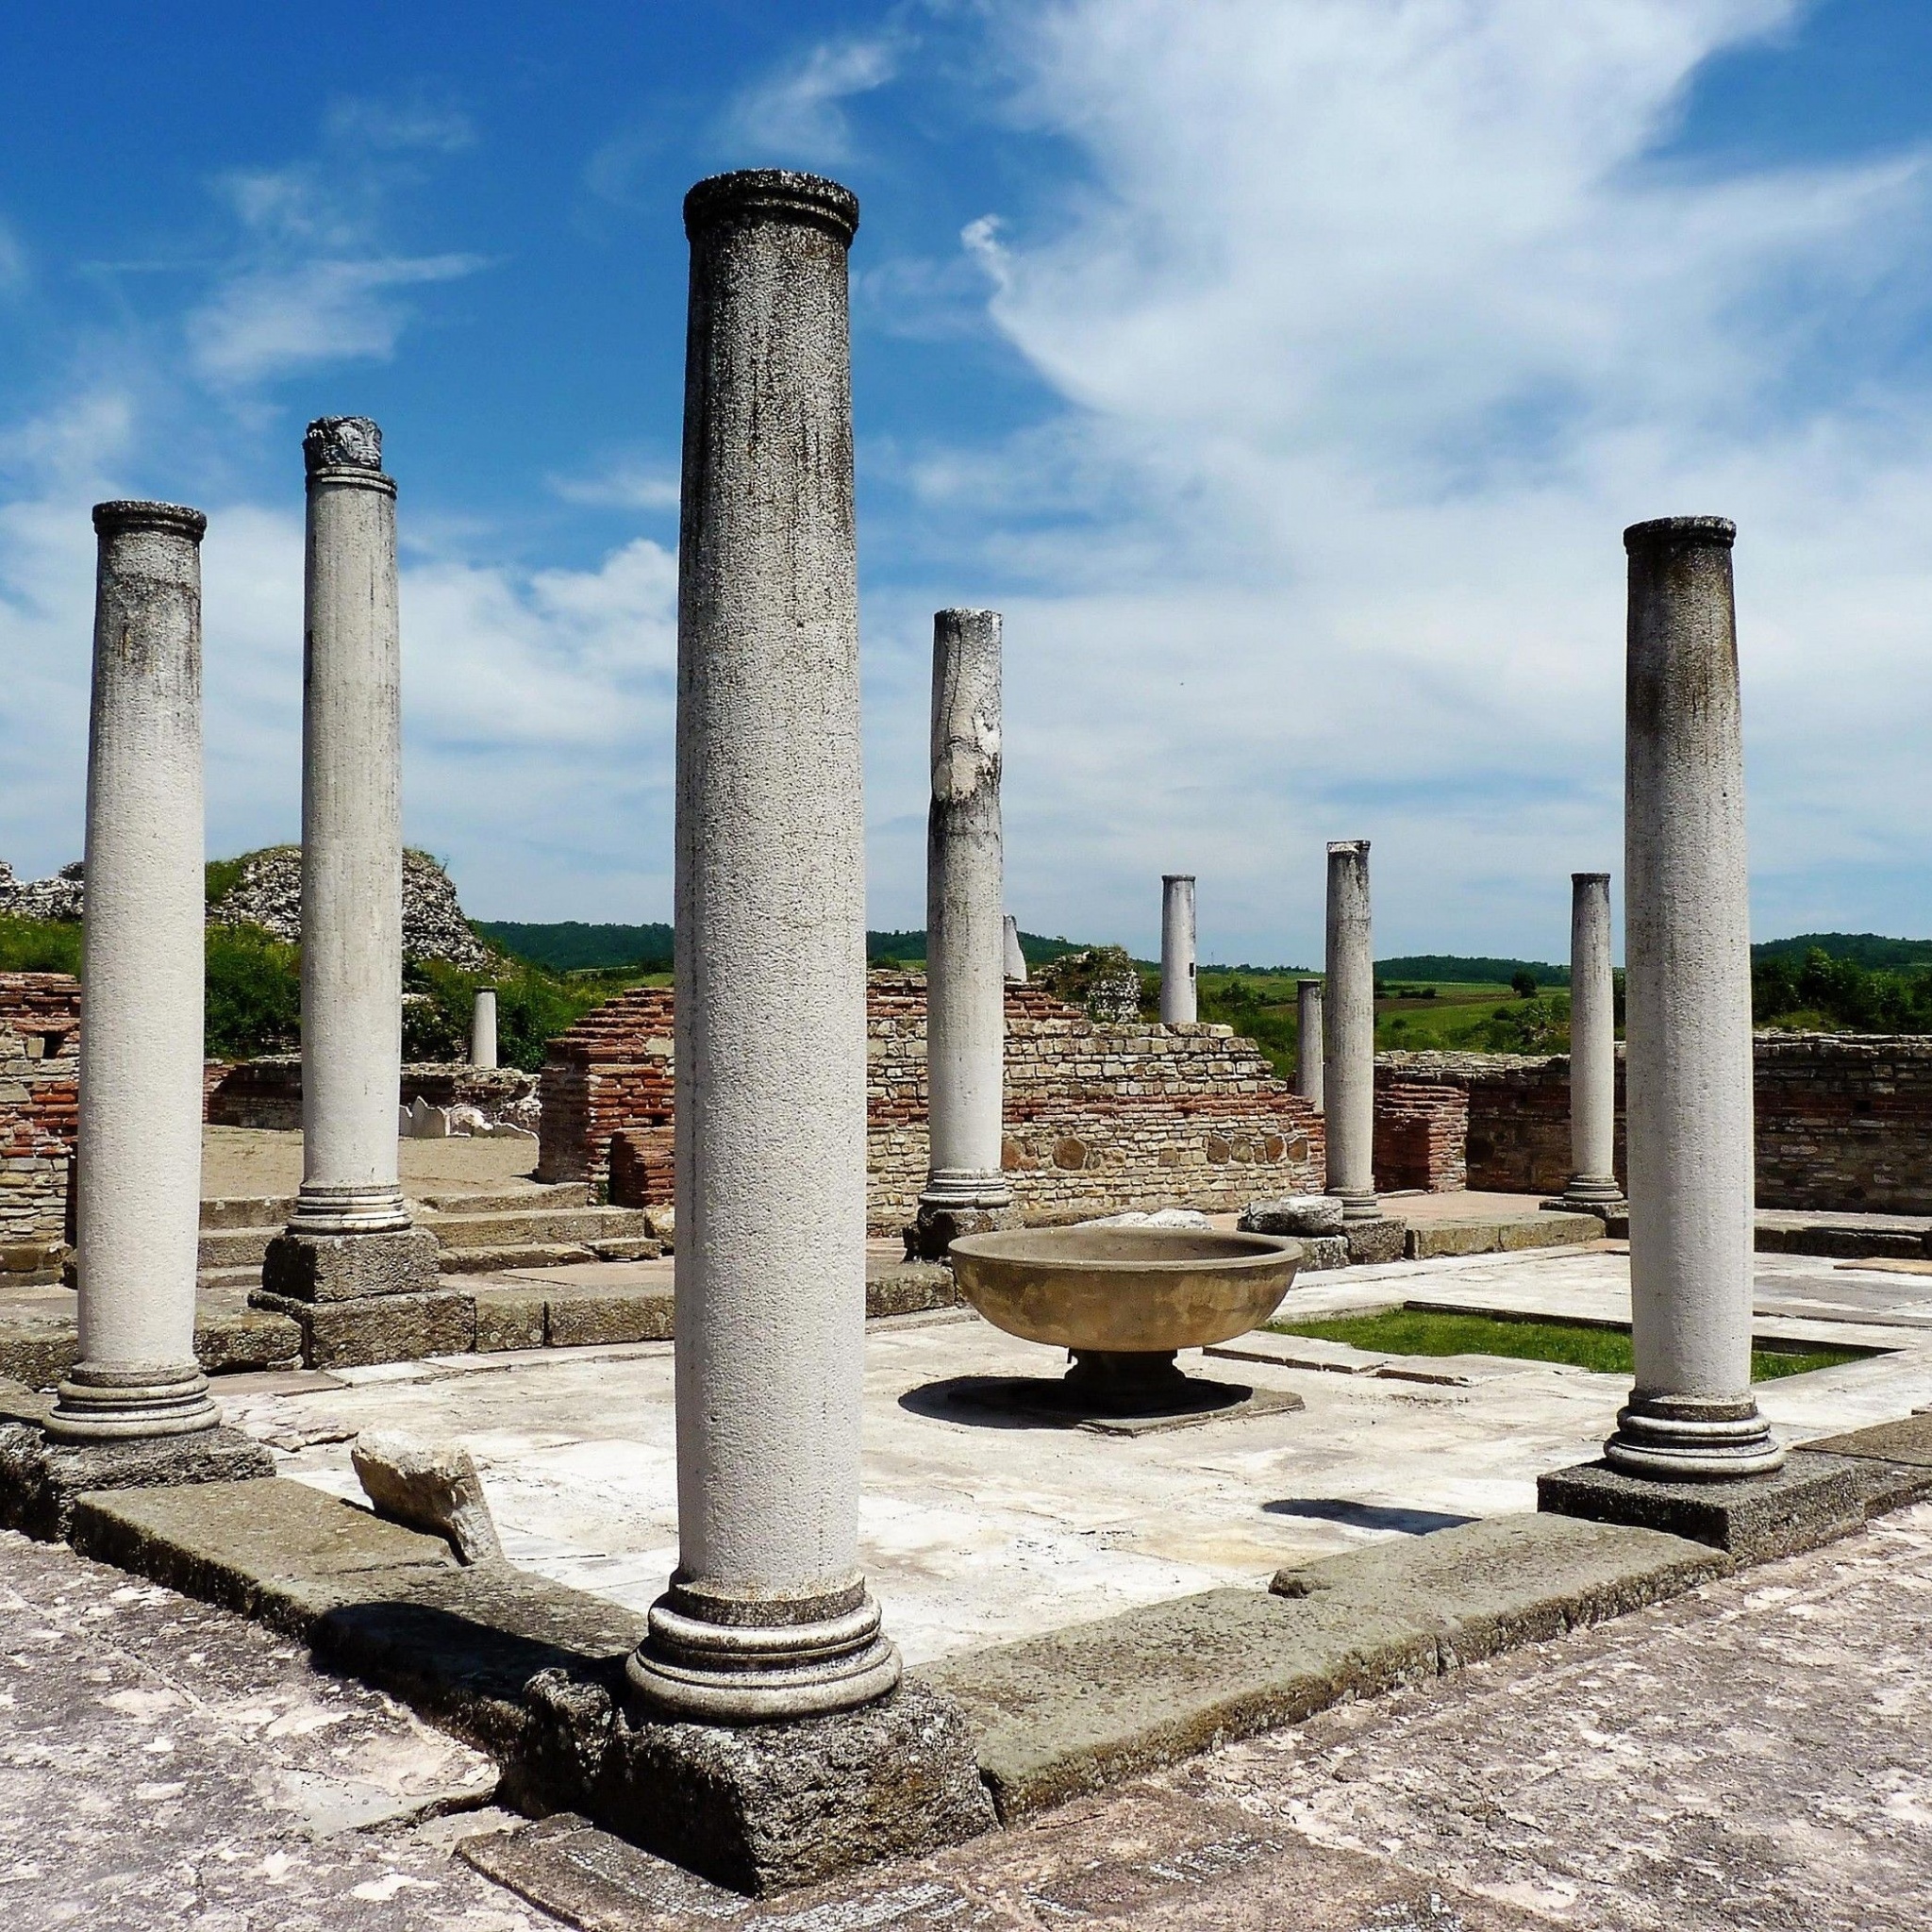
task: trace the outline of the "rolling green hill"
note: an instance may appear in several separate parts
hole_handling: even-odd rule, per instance
[[[1375,961],[1374,971],[1378,981],[1396,982],[1508,985],[1517,972],[1527,970],[1541,987],[1568,987],[1571,978],[1568,965],[1512,958],[1462,956],[1407,956]]]
[[[487,942],[514,957],[557,972],[634,966],[645,961],[670,961],[674,929],[667,924],[625,924],[563,922],[544,924],[471,920],[472,926]]]
[[[1751,948],[1754,960],[1786,959],[1800,964],[1814,948],[1834,958],[1851,960],[1867,968],[1898,968],[1932,961],[1932,941],[1886,938],[1871,934],[1824,933],[1805,935],[1756,944]]]

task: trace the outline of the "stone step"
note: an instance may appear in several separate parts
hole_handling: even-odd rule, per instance
[[[211,1270],[252,1266],[258,1272],[269,1243],[284,1231],[284,1224],[221,1227],[203,1231],[198,1245],[197,1269]]]
[[[204,1231],[253,1228],[271,1225],[278,1228],[285,1224],[293,1206],[293,1196],[204,1198],[200,1205],[200,1227]]]
[[[590,1207],[590,1189],[587,1183],[542,1184],[491,1191],[446,1191],[412,1197],[416,1205],[438,1214],[517,1213],[529,1209],[564,1209]]]
[[[203,1268],[197,1271],[197,1292],[245,1291],[260,1285],[261,1264],[258,1262]]]
[[[443,1249],[439,1258],[440,1271],[446,1275],[482,1274],[590,1262],[599,1258],[588,1244],[530,1242],[520,1244],[500,1244]]]
[[[643,1210],[606,1207],[580,1208],[524,1212],[424,1213],[417,1224],[435,1233],[446,1248],[470,1248],[515,1244],[587,1243],[593,1241],[645,1238],[649,1232]]]

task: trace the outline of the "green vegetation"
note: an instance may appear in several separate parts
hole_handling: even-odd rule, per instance
[[[210,1058],[231,1059],[300,1050],[300,949],[276,940],[256,924],[209,924],[205,932],[206,985],[205,1053]]]
[[[1813,950],[1824,953],[1828,958],[1851,960],[1866,968],[1897,968],[1932,964],[1932,941],[1885,938],[1877,935],[1827,933],[1804,935],[1755,944],[1752,949],[1754,962],[1783,959],[1801,964]]]
[[[1528,973],[1541,987],[1569,987],[1569,966],[1514,958],[1458,956],[1407,956],[1375,962],[1378,980],[1404,980],[1467,985],[1510,985],[1518,973]]]
[[[487,985],[496,988],[499,1063],[533,1072],[541,1069],[546,1044],[583,1016],[627,986],[661,980],[667,975],[623,969],[559,975],[525,962],[514,962],[509,973],[472,974],[438,960],[405,965],[405,993],[422,996],[405,1001],[403,1040],[405,1061],[455,1061],[468,1058],[471,1017],[476,990]]]
[[[1429,1357],[1473,1354],[1563,1363],[1626,1378],[1635,1372],[1630,1332],[1578,1323],[1397,1308],[1371,1314],[1301,1323],[1270,1323],[1269,1332],[1342,1342],[1377,1353]],[[1871,1351],[1857,1349],[1755,1347],[1752,1358],[1752,1380],[1764,1382],[1865,1358]]]
[[[471,926],[490,946],[515,958],[560,974],[588,970],[634,969],[640,972],[669,970],[673,950],[673,927],[664,924],[625,924],[567,922],[541,924],[471,920]]]
[[[1932,963],[1904,969],[1869,965],[1851,956],[1834,957],[1816,944],[1798,959],[1786,952],[1754,948],[1752,990],[1754,1022],[1758,1025],[1787,1029],[1880,1033],[1932,1032]],[[1907,946],[1908,941],[1874,941],[1878,946]]]
[[[77,922],[49,922],[0,913],[0,972],[57,972],[78,975],[81,964],[81,924]]]

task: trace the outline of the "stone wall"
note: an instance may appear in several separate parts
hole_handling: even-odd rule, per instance
[[[1274,1075],[1259,1049],[1224,1026],[1166,1027],[1141,1021],[1103,1026],[1034,987],[1008,987],[1004,1165],[1024,1213],[1033,1221],[1167,1204],[1235,1209],[1256,1194],[1320,1191],[1324,1151],[1321,1117]],[[674,1106],[672,992],[658,987],[618,995],[553,1043],[541,1079],[541,1179],[589,1181],[600,1193],[649,1206],[671,1198],[669,1136]],[[869,1220],[875,1232],[894,1232],[912,1217],[926,1173],[924,979],[913,974],[873,974],[868,990]]]
[[[297,1132],[302,1126],[302,1062],[299,1055],[278,1055],[224,1066],[212,1062],[205,1081],[204,1118],[211,1124]],[[416,1063],[402,1067],[398,1101],[405,1108],[420,1097],[432,1107],[474,1106],[493,1119],[507,1106],[535,1091],[537,1076],[514,1068],[484,1070],[458,1063]]]
[[[81,997],[80,982],[66,974],[0,974],[0,1274],[40,1271],[40,1260],[29,1256],[61,1242],[66,1238],[73,1153],[77,1126],[77,1079]]]
[[[1932,1036],[1760,1035],[1756,1043],[1756,1157],[1757,1203],[1763,1208],[1932,1214]]]
[[[1383,1192],[1411,1190],[1432,1192],[1458,1191],[1466,1187],[1470,1108],[1468,1090],[1453,1084],[1392,1080],[1377,1069],[1374,1127],[1374,1170],[1376,1188]]]

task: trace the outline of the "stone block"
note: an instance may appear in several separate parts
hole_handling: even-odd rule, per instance
[[[74,1514],[72,1541],[82,1554],[298,1636],[308,1636],[321,1617],[342,1607],[399,1597],[454,1567],[447,1541],[400,1525],[301,1483],[268,1475],[265,1479],[212,1482],[192,1490],[125,1491],[82,1498]]]
[[[866,1312],[869,1319],[944,1308],[958,1305],[959,1299],[951,1268],[941,1263],[909,1262],[868,1270],[866,1285]]]
[[[427,1356],[471,1352],[475,1337],[475,1307],[472,1296],[455,1291],[383,1295],[349,1302],[309,1302],[256,1291],[249,1299],[252,1307],[289,1316],[302,1330],[304,1366],[325,1369],[419,1359]]]
[[[1807,1451],[1853,1458],[1858,1467],[1868,1517],[1932,1496],[1932,1413],[1915,1411],[1911,1416],[1806,1443]]]
[[[502,1550],[475,1462],[468,1448],[460,1442],[425,1442],[394,1431],[364,1430],[351,1445],[351,1465],[379,1516],[445,1539],[464,1565],[502,1557]]]
[[[0,1525],[43,1540],[61,1540],[69,1534],[79,1499],[92,1492],[229,1483],[273,1474],[270,1451],[230,1428],[219,1427],[187,1435],[73,1442],[47,1436],[37,1420],[46,1407],[36,1402],[33,1409],[12,1404],[13,1413],[0,1420]]]
[[[546,1344],[546,1298],[542,1291],[509,1287],[471,1291],[475,1312],[475,1348],[479,1354],[541,1348]]]
[[[552,1290],[546,1295],[546,1342],[553,1347],[599,1345],[673,1339],[675,1300],[671,1289],[631,1290]]]
[[[1350,1265],[1374,1265],[1396,1261],[1404,1257],[1407,1229],[1406,1224],[1397,1217],[1384,1216],[1346,1224],[1343,1236],[1346,1241]]]
[[[269,1242],[263,1264],[262,1286],[264,1293],[291,1300],[319,1304],[428,1292],[438,1285],[441,1243],[429,1230],[412,1228],[393,1232],[341,1235],[281,1234]]]
[[[1343,1204],[1338,1197],[1312,1194],[1250,1201],[1238,1221],[1241,1231],[1277,1236],[1312,1236],[1338,1235],[1343,1232]]]
[[[1607,1523],[1652,1528],[1724,1550],[1740,1563],[1755,1563],[1817,1547],[1859,1528],[1865,1521],[1864,1487],[1855,1459],[1793,1449],[1782,1469],[1764,1475],[1716,1481],[1664,1482],[1623,1473],[1603,1460],[1554,1472],[1538,1478],[1539,1510]]]

